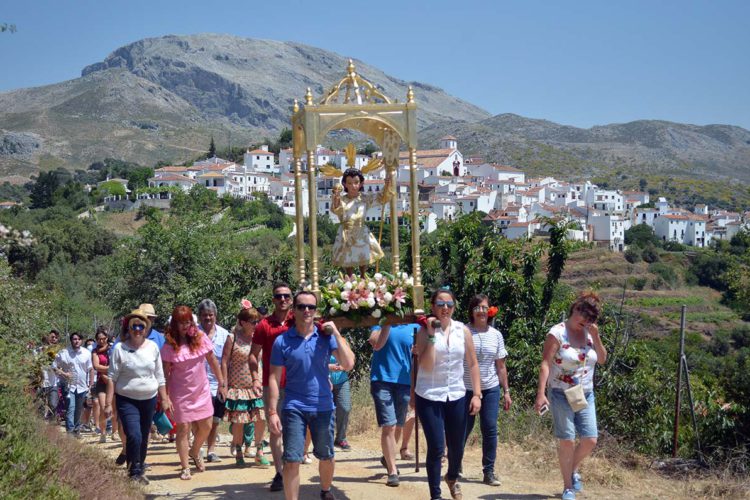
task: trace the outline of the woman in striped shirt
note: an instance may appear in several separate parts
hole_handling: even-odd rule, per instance
[[[482,455],[483,483],[496,487],[501,484],[495,473],[494,467],[496,456],[498,429],[497,425],[500,399],[501,395],[500,386],[502,386],[503,407],[504,411],[509,411],[512,401],[509,392],[507,370],[505,360],[507,355],[502,334],[496,329],[489,325],[489,300],[487,295],[477,294],[469,301],[470,322],[467,326],[471,332],[479,368],[482,397],[482,406],[479,413],[482,438]],[[464,443],[475,425],[475,415],[471,415],[467,410],[468,416]],[[470,387],[470,373],[465,369],[464,376],[466,387]],[[474,391],[467,390],[467,401],[471,400]]]

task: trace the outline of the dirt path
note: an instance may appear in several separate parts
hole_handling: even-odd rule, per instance
[[[152,483],[145,490],[149,499],[236,498],[272,498],[283,500],[283,492],[273,493],[267,491],[274,469],[261,469],[251,466],[238,470],[229,454],[228,435],[224,435],[216,450],[224,461],[207,465],[206,473],[193,473],[193,480],[183,482],[178,478],[179,462],[173,443],[157,443],[150,446],[148,460],[151,467],[147,474]],[[519,447],[501,444],[498,451],[498,470],[503,483],[501,487],[490,487],[481,483],[481,451],[474,447],[469,449],[463,465],[468,477],[461,483],[465,499],[509,499],[530,500],[559,498],[561,485],[553,456],[541,460],[537,454],[522,451]],[[352,436],[353,451],[337,452],[334,492],[338,498],[356,500],[429,499],[425,467],[418,472],[414,472],[414,462],[400,461],[401,485],[397,488],[385,487],[385,472],[379,461],[379,441],[372,437]],[[642,498],[657,499],[695,497],[695,488],[683,482],[661,478],[649,471],[634,473],[617,471],[594,459],[591,468],[595,479],[586,484],[585,492],[578,495],[580,499],[619,498]],[[301,499],[318,499],[320,490],[317,481],[317,460],[310,465],[301,466]],[[115,458],[119,451],[120,443],[97,444],[94,437],[86,437],[84,441]],[[449,497],[447,489],[443,484],[443,496]]]

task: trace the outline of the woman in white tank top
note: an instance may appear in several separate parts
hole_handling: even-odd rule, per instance
[[[416,410],[422,423],[427,443],[426,466],[431,499],[441,498],[441,462],[446,443],[448,447],[448,469],[445,479],[453,499],[462,498],[457,481],[464,450],[464,432],[467,418],[465,397],[466,389],[463,379],[465,364],[469,369],[474,395],[468,407],[471,414],[475,415],[481,409],[481,395],[479,371],[471,333],[463,324],[451,318],[455,309],[455,297],[449,289],[440,289],[432,295],[431,303],[433,316],[428,319],[426,327],[421,328],[417,336],[416,350],[419,358],[419,369],[415,386],[416,400]],[[437,319],[436,325],[431,324]]]

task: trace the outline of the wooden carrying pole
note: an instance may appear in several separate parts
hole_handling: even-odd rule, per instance
[[[684,345],[686,318],[686,307],[684,304],[681,308],[680,334],[679,355],[677,373],[676,391],[675,400],[675,410],[673,432],[673,457],[677,456],[679,444],[678,441],[678,434],[680,414],[681,400],[682,370],[682,366],[684,355]]]
[[[411,389],[411,396],[415,399],[414,403],[415,409],[414,420],[415,418],[414,428],[415,452],[415,472],[419,472],[419,418],[416,409],[416,384],[418,368],[418,358],[416,353],[412,351]],[[413,333],[413,346],[416,346],[416,341],[418,330],[416,327]]]

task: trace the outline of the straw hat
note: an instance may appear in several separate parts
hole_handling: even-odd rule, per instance
[[[146,313],[140,309],[135,309],[123,318],[123,325],[128,326],[132,318],[137,318],[144,322],[146,326],[146,332],[151,328],[151,322]]]
[[[138,309],[148,317],[151,318],[156,318],[157,316],[153,305],[149,303],[144,303],[139,305]]]

